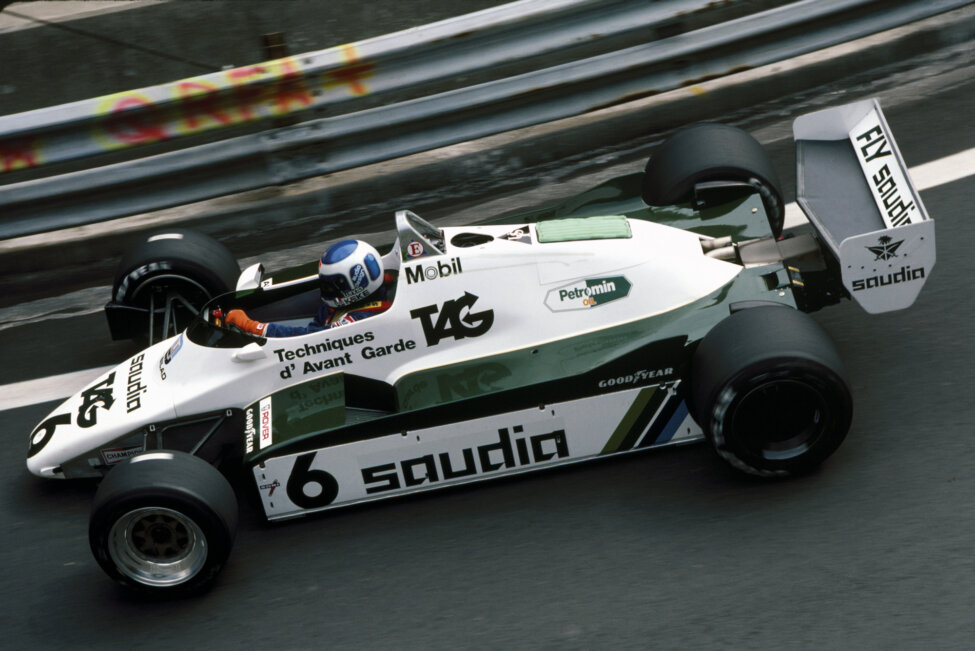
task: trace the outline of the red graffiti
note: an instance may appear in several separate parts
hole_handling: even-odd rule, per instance
[[[128,92],[101,98],[96,110],[103,118],[101,126],[95,129],[93,135],[105,148],[112,149],[155,142],[179,136],[295,112],[312,106],[319,91],[311,88],[299,59],[290,57],[265,63],[236,68],[211,76],[181,80],[166,87]],[[370,92],[363,81],[373,74],[375,64],[359,61],[355,46],[347,45],[341,51],[346,64],[325,73],[325,87],[347,86],[356,96]],[[35,158],[29,158],[30,163],[22,163],[20,158],[11,158],[9,165],[37,164]],[[169,97],[161,102],[158,98],[161,91],[169,92]]]
[[[255,80],[265,77],[269,71],[263,66],[255,65],[230,70],[226,74],[232,85],[236,87],[236,107],[241,121],[249,121],[260,117],[252,110],[261,103],[265,93],[264,87],[252,85]]]
[[[298,102],[299,110],[312,104],[314,98],[306,85],[300,69],[294,63],[291,59],[285,59],[280,61],[283,67],[283,72],[274,99],[277,114],[285,114],[291,112],[292,102]]]
[[[348,85],[350,91],[355,95],[366,95],[369,91],[363,80],[371,77],[375,67],[375,63],[359,61],[355,47],[347,44],[343,49],[343,56],[347,64],[339,68],[326,73],[326,87],[332,87],[342,85]]]
[[[0,143],[0,171],[6,172],[18,169],[34,167],[39,164],[39,151],[33,137],[24,137],[11,139]]]
[[[220,97],[216,93],[219,89],[216,85],[190,80],[186,80],[176,83],[176,93],[179,100],[180,111],[183,117],[182,126],[188,133],[203,129],[204,120],[209,119],[220,125],[228,125],[233,123],[233,118],[221,105]]]
[[[127,96],[118,100],[111,108],[111,114],[106,122],[106,129],[114,139],[127,145],[136,145],[164,140],[168,137],[164,127],[153,120],[151,115],[146,115],[139,110],[126,115],[126,110],[132,107],[152,107],[154,103],[145,98],[134,96]]]

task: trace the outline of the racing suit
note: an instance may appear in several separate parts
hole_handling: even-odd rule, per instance
[[[233,325],[246,332],[274,338],[298,336],[355,322],[386,311],[392,305],[386,298],[388,285],[391,280],[390,274],[385,274],[383,286],[364,300],[347,307],[331,307],[322,302],[312,320],[306,326],[293,326],[271,322],[263,323],[251,319],[241,310],[232,310],[227,316],[227,325]]]
[[[265,332],[267,337],[288,337],[306,334],[355,322],[383,312],[390,307],[391,303],[384,301],[385,288],[381,288],[365,301],[344,310],[340,308],[334,308],[322,303],[311,322],[304,326],[291,326],[275,323],[268,323]]]

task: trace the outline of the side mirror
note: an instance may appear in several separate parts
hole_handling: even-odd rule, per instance
[[[233,358],[235,362],[250,362],[266,358],[266,352],[257,342],[251,342],[246,345],[234,353]]]
[[[239,291],[250,289],[255,289],[259,287],[263,279],[264,269],[262,263],[255,263],[241,272],[236,285],[236,290]]]

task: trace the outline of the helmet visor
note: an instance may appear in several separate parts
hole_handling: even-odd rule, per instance
[[[345,298],[352,289],[347,278],[341,274],[330,274],[328,275],[319,275],[321,293],[323,298],[332,300]]]

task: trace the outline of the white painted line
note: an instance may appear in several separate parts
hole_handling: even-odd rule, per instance
[[[0,387],[0,411],[2,411],[65,398],[75,393],[107,371],[115,367],[113,365],[54,376],[10,384]]]
[[[62,0],[55,2],[44,1],[28,2],[19,2],[9,7],[9,11],[0,13],[0,33],[7,33],[20,30],[41,27],[48,23],[59,23],[93,17],[99,15],[127,10],[144,8],[153,4],[160,4],[169,0],[142,0],[138,2],[120,2],[116,0]]]
[[[113,367],[104,367],[0,386],[0,411],[8,410],[54,400],[66,398],[93,381],[100,375]],[[975,147],[910,169],[910,174],[918,191],[928,190],[975,174]],[[787,228],[807,223],[806,218],[797,204],[793,202],[787,205],[785,223]]]
[[[910,173],[916,187],[920,191],[926,190],[960,180],[975,173],[975,147],[952,155],[911,168]]]

